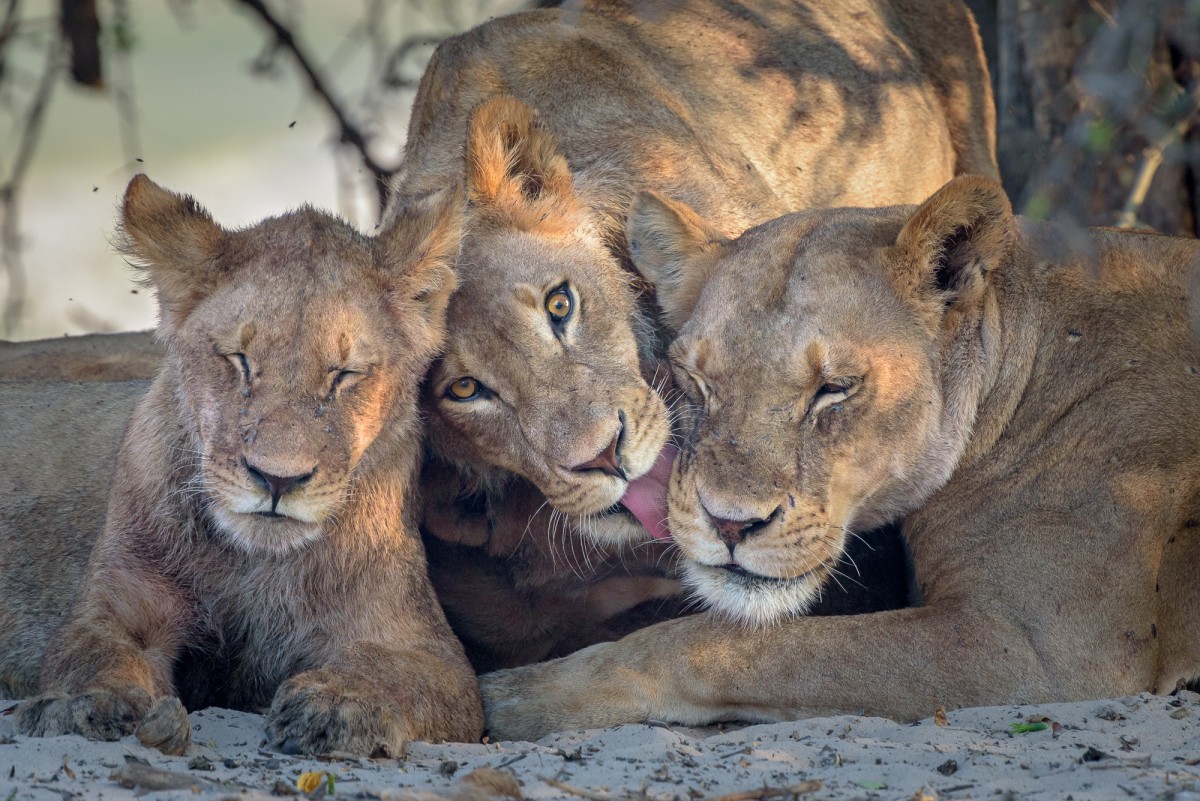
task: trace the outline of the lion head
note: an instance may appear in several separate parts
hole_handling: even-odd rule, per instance
[[[418,201],[399,211],[389,228],[373,239],[356,232],[344,222],[307,207],[263,222],[249,229],[232,231],[220,227],[193,199],[168,192],[141,175],[130,183],[124,201],[120,245],[157,291],[160,314],[158,333],[169,355],[163,369],[177,385],[176,395],[197,470],[190,491],[201,497],[209,519],[234,543],[249,551],[287,552],[315,538],[353,490],[353,475],[362,461],[388,459],[395,442],[415,435],[417,382],[442,341],[446,302],[455,285],[452,266],[460,240],[461,202],[455,191]]]
[[[969,436],[981,377],[975,366],[996,337],[981,312],[991,300],[986,286],[1005,255],[1014,225],[1008,201],[995,181],[969,177],[954,180],[914,213],[909,208],[823,210],[784,216],[727,241],[684,206],[653,194],[643,194],[632,208],[629,228],[639,268],[655,282],[669,322],[679,332],[669,351],[677,379],[695,410],[669,485],[669,528],[683,551],[686,581],[712,606],[733,617],[759,623],[806,611],[842,555],[847,537],[909,513],[949,479]]]
[[[612,232],[601,229],[594,213],[573,190],[571,172],[554,138],[527,105],[503,96],[483,104],[471,117],[467,143],[467,194],[469,206],[458,270],[460,285],[450,300],[445,351],[432,370],[426,388],[429,439],[436,454],[485,480],[508,473],[520,475],[537,486],[555,510],[574,515],[596,515],[583,530],[610,544],[647,536],[633,520],[611,508],[628,495],[632,483],[650,473],[660,459],[669,434],[668,410],[643,371],[643,351],[652,337],[629,272],[612,253]],[[639,513],[636,496],[626,504]]]

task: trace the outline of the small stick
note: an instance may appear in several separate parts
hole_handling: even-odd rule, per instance
[[[711,796],[701,801],[761,801],[765,799],[790,796],[795,796],[815,792],[823,788],[823,783],[818,780],[811,780],[783,787],[765,787],[717,796]]]
[[[215,787],[213,783],[196,778],[187,774],[166,770],[134,762],[130,762],[114,771],[109,778],[128,790],[138,788],[150,792],[187,789],[198,792]]]
[[[764,787],[717,796],[709,797],[701,801],[765,801],[765,799],[793,796],[815,792],[824,787],[820,780],[811,780],[788,786],[780,787]],[[543,782],[562,791],[594,801],[620,801],[619,797],[608,794],[576,787],[550,778],[542,778]]]
[[[588,790],[570,785],[552,778],[542,778],[543,782],[555,788],[567,793],[585,798],[591,801],[619,801],[618,797],[603,793]]]

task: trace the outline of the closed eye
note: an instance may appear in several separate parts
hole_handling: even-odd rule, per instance
[[[238,372],[246,385],[251,384],[251,369],[247,358],[245,354],[240,352],[234,352],[223,355]]]
[[[814,418],[826,409],[837,406],[843,403],[858,391],[862,383],[862,379],[857,376],[827,381],[818,388],[809,404],[809,412]]]
[[[332,378],[330,389],[330,394],[350,389],[368,376],[370,372],[369,368],[361,370],[333,367],[328,371]]]

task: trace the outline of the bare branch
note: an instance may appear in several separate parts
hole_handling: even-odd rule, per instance
[[[45,63],[38,86],[30,105],[10,174],[4,184],[0,186],[0,259],[7,277],[8,291],[4,304],[3,329],[6,336],[11,336],[22,313],[26,298],[26,278],[20,253],[21,245],[19,218],[19,195],[39,139],[46,112],[62,63],[62,42],[57,38],[52,38],[47,46]]]
[[[1189,112],[1177,123],[1166,130],[1163,135],[1153,142],[1144,150],[1143,159],[1136,176],[1128,199],[1117,219],[1115,226],[1129,228],[1136,227],[1138,223],[1138,214],[1144,202],[1154,176],[1163,160],[1165,151],[1174,144],[1181,142],[1195,123],[1200,106],[1200,83],[1190,94]]]
[[[311,89],[333,115],[340,130],[339,141],[354,148],[358,153],[363,164],[373,176],[378,197],[380,214],[386,204],[388,181],[396,171],[380,164],[370,155],[368,139],[352,121],[315,67],[313,61],[297,41],[291,30],[266,7],[264,0],[235,0],[240,4],[253,11],[271,31],[278,45],[291,53],[297,64],[308,80]]]

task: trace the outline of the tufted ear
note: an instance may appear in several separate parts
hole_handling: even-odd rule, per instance
[[[978,176],[960,176],[947,183],[913,213],[898,236],[893,251],[891,279],[897,293],[915,304],[932,328],[938,326],[947,308],[973,303],[981,297],[989,275],[1001,266],[1012,247],[1015,224],[1010,203],[999,183],[991,179]]]
[[[175,194],[159,186],[142,173],[131,180],[126,190],[121,210],[121,220],[116,239],[116,247],[137,268],[145,272],[148,281],[156,290],[160,313],[159,333],[168,334],[175,330],[200,301],[219,285],[227,271],[217,262],[230,237],[191,196]]]
[[[633,262],[641,274],[655,286],[657,299],[671,328],[678,331],[690,316],[710,275],[712,268],[727,249],[729,240],[685,204],[670,199],[651,191],[643,191],[634,198],[628,214],[627,230]]]
[[[460,251],[464,210],[464,197],[461,187],[457,186],[416,198],[406,199],[392,211],[390,224],[378,235],[378,266],[385,275],[395,305],[409,308],[415,306],[428,325],[439,331],[443,328],[450,295],[457,286],[454,264]]]
[[[547,220],[547,214],[557,204],[565,204],[567,211],[575,206],[575,200],[571,172],[555,137],[539,119],[535,110],[512,96],[500,96],[481,104],[471,115],[466,146],[467,195],[471,204],[499,218],[503,223],[528,230]]]

